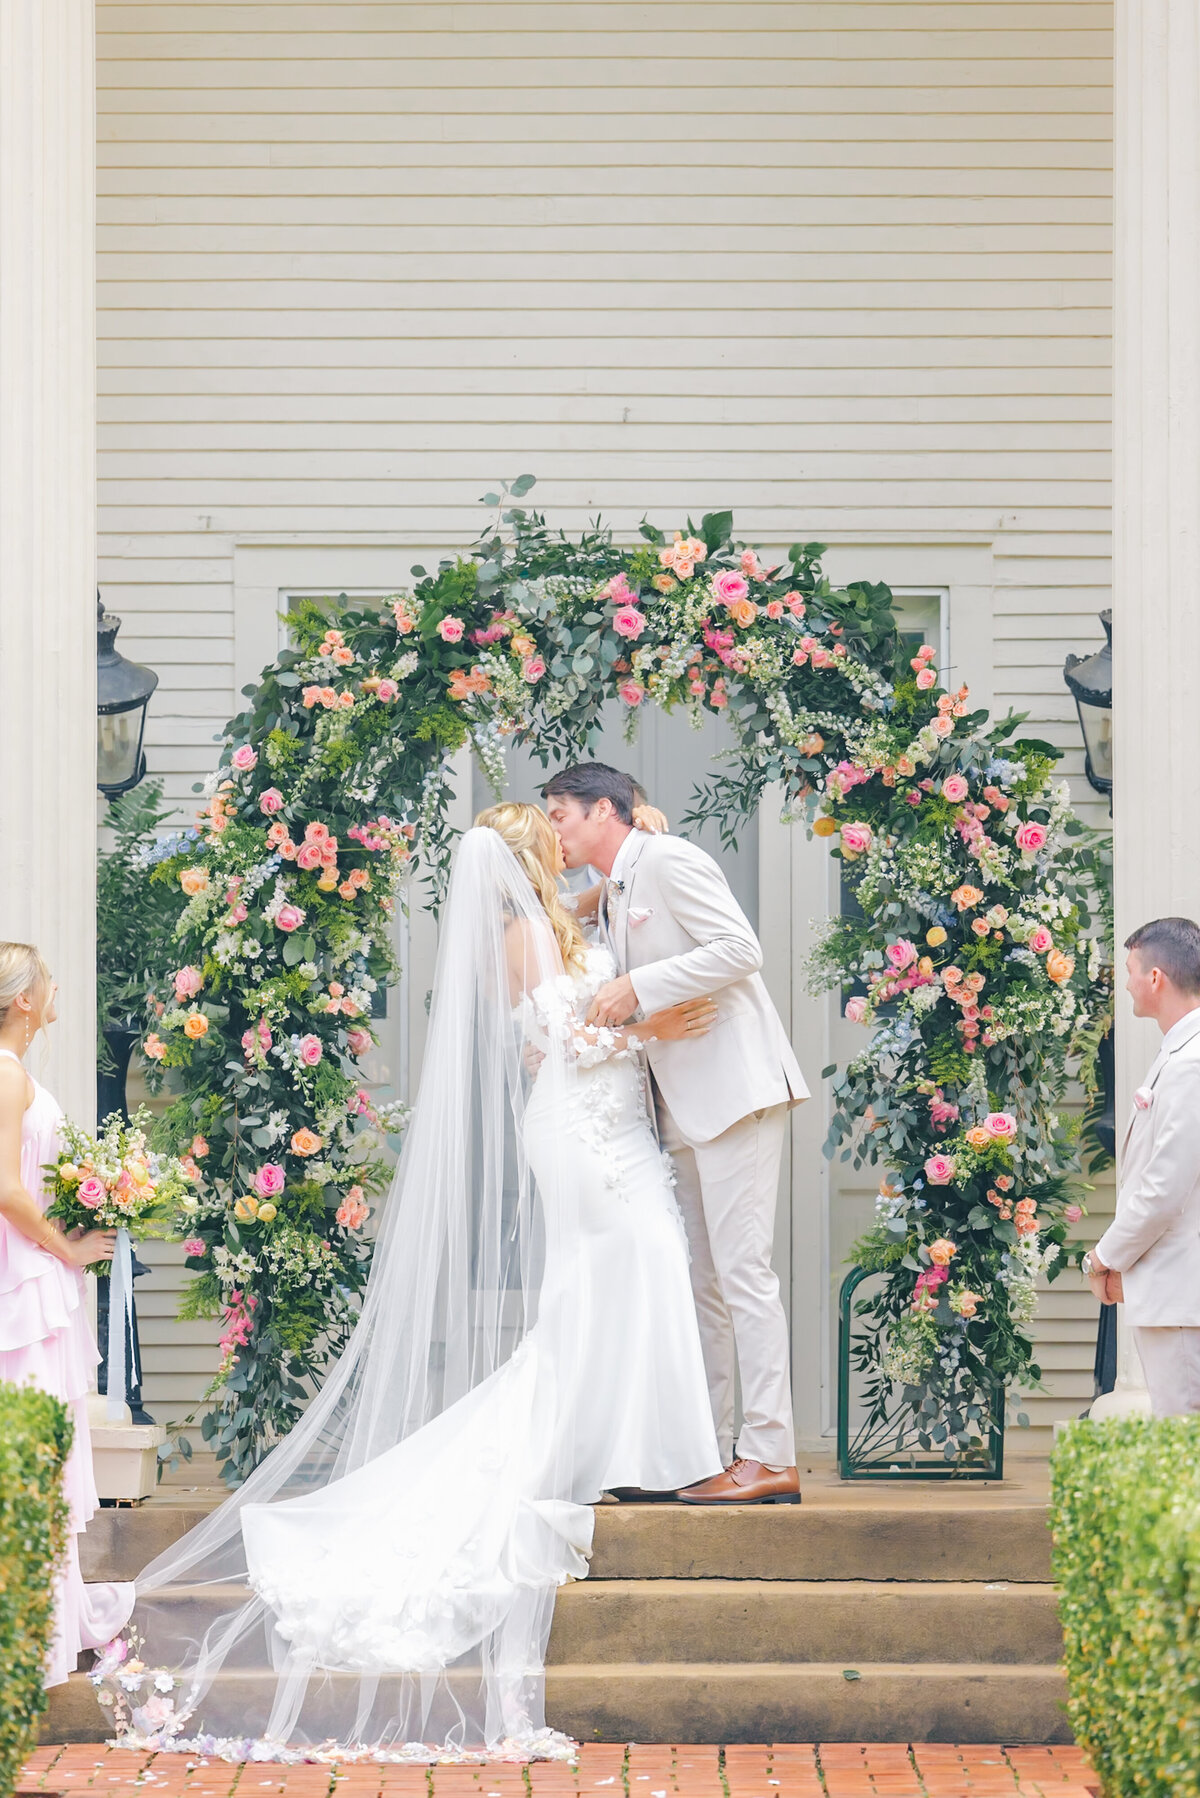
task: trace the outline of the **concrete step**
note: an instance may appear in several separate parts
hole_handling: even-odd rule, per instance
[[[890,1487],[865,1492],[823,1492],[799,1506],[704,1508],[676,1505],[604,1505],[597,1507],[591,1580],[669,1579],[942,1581],[1046,1583],[1050,1577],[1050,1542],[1042,1498],[996,1489]],[[155,1499],[139,1509],[102,1510],[89,1526],[80,1556],[87,1579],[129,1579],[209,1512],[220,1497]]]
[[[547,1664],[652,1664],[697,1660],[714,1663],[927,1662],[1057,1665],[1063,1650],[1054,1589],[1046,1584],[994,1585],[942,1582],[664,1580],[592,1582],[589,1578],[559,1591]]]
[[[1063,1650],[1055,1594],[1051,1585],[930,1582],[675,1580],[588,1580],[564,1586],[557,1596],[547,1664],[650,1664],[698,1659],[714,1663],[804,1663],[818,1661],[944,1661],[952,1657],[961,1664],[1056,1664]],[[188,1609],[188,1633],[201,1634],[216,1618],[250,1599],[249,1587],[230,1585],[179,1589],[175,1602]]]
[[[884,1741],[1051,1743],[1071,1740],[1063,1710],[1066,1682],[1053,1666],[866,1662],[827,1663],[571,1663],[547,1669],[547,1722],[581,1740],[661,1742]],[[41,1740],[51,1742],[104,1740],[108,1723],[82,1674],[52,1689]],[[215,1701],[229,1703],[241,1729],[253,1732],[264,1727],[273,1681],[269,1676],[226,1675],[216,1682]]]
[[[875,1663],[850,1664],[751,1664],[571,1665],[547,1670],[547,1722],[580,1740],[659,1742],[990,1742],[1046,1744],[1073,1740],[1063,1710],[1067,1691],[1062,1675],[1053,1667]]]

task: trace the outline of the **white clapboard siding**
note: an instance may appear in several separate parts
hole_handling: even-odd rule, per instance
[[[537,473],[536,503],[569,529],[600,513],[628,533],[644,512],[668,528],[711,507],[735,506],[740,534],[764,541],[991,545],[990,653],[980,683],[1067,752],[1065,766],[1082,798],[1082,753],[1061,662],[1101,640],[1096,614],[1108,600],[1111,120],[1110,7],[1089,0],[683,0],[480,0],[451,7],[389,0],[278,0],[257,4],[98,0],[101,576],[107,605],[125,619],[121,645],[161,673],[147,728],[150,765],[182,808],[214,759],[213,736],[238,705],[239,545],[375,546],[401,583],[417,546],[464,546],[480,528],[478,496],[505,474]],[[150,1390],[170,1416],[194,1400],[216,1360],[212,1331],[172,1325],[173,1257],[160,1251],[144,1305]],[[1050,1395],[1029,1404],[1037,1435],[1087,1400],[1096,1309],[1072,1279],[1049,1294],[1038,1325]],[[870,1196],[834,1188],[848,1216]]]

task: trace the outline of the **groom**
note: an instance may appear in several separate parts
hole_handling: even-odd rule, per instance
[[[691,1272],[718,1441],[727,1470],[679,1495],[692,1503],[796,1502],[799,1495],[789,1371],[789,1334],[770,1255],[787,1109],[809,1095],[790,1045],[760,975],[762,948],[718,866],[707,853],[679,838],[633,829],[634,787],[629,777],[601,763],[563,769],[542,788],[567,867],[593,866],[606,877],[599,899],[599,928],[622,973],[597,993],[588,1021],[612,1026],[695,997],[717,995],[717,1023],[703,1040],[647,1044],[662,1145],[672,1156],[691,1257]],[[741,1375],[744,1422],[734,1459],[735,1348]]]

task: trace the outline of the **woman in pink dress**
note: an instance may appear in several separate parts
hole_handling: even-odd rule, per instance
[[[46,1220],[42,1166],[58,1157],[62,1115],[53,1097],[26,1073],[21,1061],[38,1030],[56,1020],[55,988],[39,952],[28,945],[0,942],[0,1381],[37,1386],[63,1400],[73,1415],[74,1437],[63,1480],[70,1511],[67,1554],[57,1580],[55,1632],[46,1667],[46,1686],[63,1682],[74,1669],[81,1649],[102,1647],[122,1629],[134,1604],[133,1584],[83,1584],[75,1540],[98,1508],[85,1400],[99,1359],[87,1312],[83,1269],[113,1256],[115,1237],[110,1231],[64,1232]]]

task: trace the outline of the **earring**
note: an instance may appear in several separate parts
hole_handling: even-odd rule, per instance
[[[30,1042],[32,1033],[31,1028],[31,1020],[26,1013],[25,1024],[25,1038],[23,1048],[23,1053],[27,1052]]]

